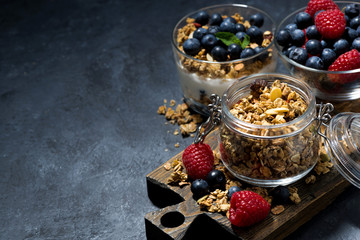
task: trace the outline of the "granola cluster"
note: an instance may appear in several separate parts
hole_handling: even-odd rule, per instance
[[[320,137],[313,131],[315,123],[310,124],[304,129],[295,135],[285,138],[278,138],[258,139],[254,137],[244,136],[248,133],[259,136],[271,136],[293,132],[297,129],[293,126],[289,126],[274,130],[263,128],[259,128],[252,131],[240,129],[236,132],[224,123],[221,124],[220,135],[221,140],[220,151],[223,159],[227,166],[235,173],[242,176],[258,179],[281,179],[297,175],[309,169],[314,166],[319,155],[320,145]],[[242,99],[229,110],[236,117],[245,122],[260,125],[274,125],[288,122],[302,115],[307,110],[307,105],[300,95],[291,89],[285,84],[277,80],[273,83],[271,87],[259,87],[256,94],[251,94],[247,97]],[[257,98],[253,97],[258,94]]]

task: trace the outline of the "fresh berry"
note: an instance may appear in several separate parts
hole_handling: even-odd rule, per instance
[[[299,47],[303,45],[305,42],[305,34],[302,30],[298,29],[293,30],[295,31],[290,32],[292,44]]]
[[[207,24],[209,20],[209,14],[205,11],[199,11],[195,16],[195,22],[200,24],[203,25]]]
[[[251,48],[246,48],[244,49],[243,49],[240,55],[240,58],[247,58],[252,56],[255,55],[255,51]]]
[[[354,29],[358,28],[360,25],[360,16],[355,16],[357,17],[352,18],[350,22],[349,26]]]
[[[246,34],[250,37],[250,41],[253,42],[257,43],[257,44],[261,45],[261,44],[263,40],[263,32],[256,26],[252,26],[247,29]]]
[[[213,153],[209,145],[207,144],[202,143],[198,143],[196,144],[192,144],[187,147],[184,151],[182,156],[182,160],[187,172],[189,177],[193,179],[205,179],[208,173],[212,170],[214,162],[214,158]]]
[[[257,13],[255,14],[254,14],[250,16],[250,20],[249,20],[251,25],[253,25],[259,27],[259,28],[262,27],[262,26],[264,22],[264,18],[262,14],[258,13]]]
[[[359,15],[360,9],[358,4],[349,4],[347,5],[346,5],[344,13],[350,18],[353,18]]]
[[[191,192],[192,192],[195,199],[199,198],[209,193],[209,187],[208,182],[202,179],[197,179],[193,181],[191,185]]]
[[[291,46],[287,48],[284,48],[282,52],[284,52],[282,53],[288,57],[289,57],[290,52],[296,48],[296,46]]]
[[[246,33],[244,32],[238,32],[234,35],[240,40],[243,41],[245,39]]]
[[[227,17],[222,21],[226,22],[230,22],[235,24],[238,22],[232,17]]]
[[[256,54],[262,53],[264,54],[260,54],[258,57],[258,59],[262,61],[266,59],[268,55],[268,52],[263,50],[265,49],[262,47],[257,46],[257,47],[254,48],[255,55]]]
[[[222,16],[218,13],[215,13],[210,16],[209,24],[211,25],[215,25],[219,26],[222,22],[223,20]]]
[[[315,39],[319,40],[321,39],[321,35],[318,31],[315,25],[312,25],[306,28],[306,37],[309,39]]]
[[[344,39],[340,39],[338,40],[333,44],[333,48],[335,52],[337,55],[338,56],[346,52],[350,49],[350,45],[348,41]]]
[[[343,38],[350,42],[351,42],[356,38],[360,35],[359,34],[356,30],[349,27],[346,27],[342,37]]]
[[[360,68],[360,52],[355,49],[352,50],[347,52],[339,56],[329,68],[329,71],[345,71]],[[332,82],[341,83],[345,83],[350,82],[357,79],[359,76],[360,78],[359,74],[340,74],[342,75],[337,74],[335,75],[333,74],[329,76]]]
[[[208,183],[211,189],[215,190],[216,189],[223,189],[225,188],[226,180],[225,176],[223,172],[219,170],[213,170],[208,173],[206,180]]]
[[[299,29],[304,29],[313,24],[313,22],[312,18],[309,13],[303,12],[299,12],[295,17],[295,22]]]
[[[360,36],[360,26],[358,26],[356,30],[359,36]]]
[[[264,219],[269,213],[270,208],[270,204],[266,200],[256,193],[251,191],[240,191],[234,193],[231,198],[230,204],[229,215],[229,219],[232,224],[239,227],[243,227],[250,226]]]
[[[292,31],[299,28],[297,26],[295,23],[289,23],[291,24],[287,24],[285,27],[285,29],[289,30],[290,33]]]
[[[218,39],[214,36],[216,35],[211,34],[207,34],[204,36],[203,37],[201,41],[202,46],[209,51],[211,51],[212,48],[217,45],[218,41]]]
[[[240,54],[242,50],[241,46],[238,45],[234,43],[228,46],[228,52],[231,60],[238,59],[240,58]]]
[[[300,47],[296,47],[294,50],[290,51],[289,56],[290,59],[298,63],[303,65],[305,64],[308,57],[308,53],[307,53],[306,49]]]
[[[200,39],[204,38],[202,37],[208,33],[208,30],[204,28],[200,27],[201,28],[198,28],[194,31],[193,36],[195,38],[199,40],[200,41],[202,40]]]
[[[321,58],[316,56],[311,56],[311,57],[307,59],[305,66],[316,69],[321,70],[325,69],[324,68],[324,64]]]
[[[328,10],[335,9],[339,9],[337,5],[331,0],[310,0],[305,11],[306,12],[310,14],[310,16],[314,17],[315,13],[321,10]]]
[[[226,61],[227,59],[227,49],[226,51],[223,47],[219,46],[215,46],[211,51],[211,54],[214,59],[218,61]]]
[[[238,192],[242,190],[240,187],[236,186],[233,186],[229,188],[228,191],[227,195],[229,202],[231,199],[232,195],[236,192]]]
[[[335,9],[336,10],[329,10],[322,12],[321,12],[316,16],[315,20],[315,24],[317,29],[322,36],[326,39],[336,39],[341,37],[345,30],[346,25],[346,21],[343,13],[339,10]]]
[[[230,32],[235,34],[236,32],[236,28],[235,24],[229,21],[223,21],[220,25],[220,31],[223,32]]]
[[[246,30],[245,26],[243,24],[239,23],[237,23],[236,25],[235,23],[236,32],[245,32]]]
[[[321,42],[322,47],[323,49],[326,48],[332,48],[333,44],[333,41],[327,40],[322,39]]]
[[[315,39],[311,39],[307,41],[305,45],[307,52],[312,55],[317,55],[321,53],[322,51],[322,47],[320,41]]]
[[[215,25],[211,26],[209,26],[208,31],[208,33],[213,34],[215,35],[216,33],[220,31],[220,30],[219,26]]]
[[[194,56],[200,51],[201,47],[200,41],[198,39],[194,38],[189,38],[191,39],[187,39],[183,44],[183,48],[186,54],[193,56]]]
[[[272,203],[276,205],[277,204],[285,204],[289,202],[290,193],[287,187],[283,186],[276,186],[270,193],[270,195],[273,197],[272,202]]]
[[[359,37],[355,39],[354,40],[352,43],[352,44],[351,48],[354,49],[358,50],[360,53],[360,37]]]
[[[314,14],[313,19],[315,19],[317,15],[321,12],[326,11],[324,10],[320,10],[318,11]]]
[[[280,30],[276,36],[276,39],[279,45],[282,46],[288,46],[291,42],[291,38],[290,34],[288,30],[282,29],[284,30]]]
[[[332,49],[328,48],[324,48],[320,57],[321,57],[322,61],[323,59],[324,66],[326,69],[336,60],[337,56],[335,52]]]

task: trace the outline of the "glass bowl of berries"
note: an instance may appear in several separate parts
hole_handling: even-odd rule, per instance
[[[209,98],[213,93],[221,96],[224,92],[235,80],[255,73],[268,72],[272,72],[276,69],[277,56],[273,53],[274,47],[273,40],[276,27],[274,20],[265,12],[261,10],[250,6],[239,4],[224,4],[206,7],[191,13],[183,17],[176,25],[173,31],[172,38],[172,43],[174,56],[179,75],[180,84],[184,95],[184,100],[192,109],[201,114],[208,115],[209,113],[207,106],[210,102]]]
[[[281,59],[289,71],[291,75],[307,83],[311,88],[314,94],[317,98],[332,102],[354,100],[360,98],[360,6],[359,2],[323,0],[321,1],[314,0],[310,0],[307,6],[296,11],[286,17],[279,25],[275,37],[275,44]]]

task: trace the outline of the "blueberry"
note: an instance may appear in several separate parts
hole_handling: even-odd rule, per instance
[[[245,32],[246,30],[245,26],[243,24],[239,23],[238,23],[236,24],[235,25],[236,31],[239,32]]]
[[[284,52],[282,53],[288,57],[289,57],[290,52],[296,48],[296,46],[291,46],[287,48],[287,47],[284,48],[282,52]]]
[[[234,18],[230,17],[225,18],[223,21],[226,22],[230,22],[236,24],[237,22]]]
[[[236,192],[238,192],[242,190],[240,187],[236,186],[233,186],[228,189],[228,193],[227,195],[229,202],[231,199],[232,195]]]
[[[291,41],[291,37],[289,31],[287,30],[284,29],[280,30],[276,36],[276,39],[277,43],[281,46],[286,46],[290,45]]]
[[[219,26],[215,25],[211,26],[209,26],[208,31],[208,33],[213,34],[215,35],[216,33],[220,31],[220,30]]]
[[[264,22],[264,18],[262,14],[258,13],[251,15],[249,20],[251,25],[253,25],[259,27],[259,28],[262,27],[262,26]]]
[[[210,16],[209,24],[211,25],[215,25],[219,26],[222,22],[223,21],[222,17],[219,13],[215,13]]]
[[[307,51],[303,48],[299,47],[296,47],[296,48],[289,52],[289,58],[298,63],[303,65],[305,64],[308,57],[308,55]]]
[[[255,55],[255,51],[251,48],[246,48],[244,49],[243,49],[240,55],[240,58],[247,58],[252,56]]]
[[[214,36],[216,35],[211,34],[207,34],[202,38],[201,43],[204,47],[206,49],[209,51],[215,46],[217,45],[218,41],[218,39]]]
[[[336,52],[329,48],[324,48],[322,52],[321,56],[320,56],[323,61],[324,65],[324,68],[328,68],[336,59],[337,57]]]
[[[244,32],[238,32],[234,35],[240,40],[243,41],[245,39],[246,33]]]
[[[229,21],[225,21],[221,23],[220,26],[220,31],[223,32],[230,32],[235,34],[236,33],[236,29],[235,24]]]
[[[351,19],[346,15],[344,15],[346,23],[346,26],[350,26],[350,21]]]
[[[202,37],[208,33],[208,30],[204,28],[200,27],[202,28],[198,28],[194,31],[193,36],[195,38],[199,40],[200,41],[202,40],[200,39],[204,38]]]
[[[200,24],[202,25],[206,25],[208,23],[209,19],[209,14],[205,11],[200,11],[195,15],[194,19],[195,17],[195,22]]]
[[[352,43],[352,44],[351,48],[354,49],[358,49],[356,50],[360,51],[360,37],[359,37],[355,39],[354,40]]]
[[[240,54],[242,50],[241,46],[240,46],[236,44],[230,44],[228,47],[228,52],[230,56],[230,58],[231,60],[238,59],[240,58]]]
[[[358,26],[356,30],[359,36],[360,36],[360,26]]]
[[[332,48],[333,44],[332,42],[328,40],[329,41],[325,41],[324,38],[322,41],[321,39],[321,44],[323,49],[326,48]]]
[[[343,38],[349,41],[350,42],[351,42],[356,38],[360,35],[359,34],[356,30],[349,27],[346,27],[342,37]]]
[[[261,45],[261,44],[263,40],[263,32],[256,26],[252,26],[247,29],[246,34],[250,37],[250,41],[253,42],[257,43],[257,44]]]
[[[310,56],[312,57],[308,58],[305,65],[308,67],[320,70],[323,70],[324,68],[324,64],[321,58],[316,56]]]
[[[209,193],[209,187],[208,182],[202,179],[197,179],[193,181],[191,185],[191,191],[193,194],[195,198],[199,198]]]
[[[306,28],[306,37],[309,39],[315,39],[320,40],[322,36],[321,35],[318,31],[315,25],[312,25]]]
[[[312,18],[309,13],[303,12],[299,12],[295,17],[295,22],[299,29],[304,29],[313,24]]]
[[[284,204],[289,202],[290,193],[287,187],[283,186],[277,186],[279,187],[275,187],[270,193],[271,196],[273,197],[272,202],[274,204]]]
[[[350,17],[348,18],[353,18],[359,15],[360,9],[359,10],[359,5],[355,4],[348,4],[347,6],[346,4],[345,10],[345,14]]]
[[[294,23],[289,23],[291,24],[287,24],[285,27],[285,29],[289,30],[289,32],[294,31],[296,29],[298,29],[297,25]]]
[[[197,54],[200,50],[201,49],[201,45],[199,40],[195,38],[189,38],[191,39],[187,39],[183,44],[183,48],[186,54],[193,56]]]
[[[355,16],[357,17],[352,18],[349,25],[351,28],[355,29],[359,28],[357,27],[360,26],[360,16]]]
[[[333,44],[333,48],[335,52],[338,56],[346,52],[350,49],[350,45],[348,41],[344,39],[340,39],[338,40]]]
[[[225,188],[226,180],[225,176],[223,172],[219,170],[213,170],[208,173],[206,180],[208,183],[211,189],[223,189]]]
[[[268,55],[268,53],[264,51],[264,48],[262,47],[258,47],[260,46],[254,48],[255,55],[256,54],[263,53],[259,55],[258,58],[258,59],[262,61],[263,60],[265,60]]]
[[[317,55],[321,53],[322,51],[322,47],[320,41],[315,39],[311,39],[309,40],[307,41],[309,42],[306,42],[305,46],[308,53],[312,55]]]
[[[291,37],[292,41],[292,44],[299,47],[303,45],[305,41],[305,35],[303,31],[299,29],[297,29],[295,30],[290,32]]]
[[[211,53],[212,56],[215,60],[220,61],[226,61],[227,59],[227,52],[223,47],[219,46],[216,46],[212,48]]]

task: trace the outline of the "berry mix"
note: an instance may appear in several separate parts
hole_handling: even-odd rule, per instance
[[[264,18],[262,14],[258,13],[251,15],[249,21],[244,21],[244,18],[237,14],[230,16],[222,15],[219,13],[210,14],[205,11],[199,11],[194,17],[194,19],[189,19],[189,23],[195,26],[194,31],[187,37],[185,41],[180,41],[179,44],[185,53],[196,58],[201,59],[202,57],[197,55],[203,55],[204,51],[212,57],[206,60],[214,60],[219,62],[239,59],[248,58],[261,52],[272,42],[272,34],[268,30],[265,34],[261,28],[264,23]]]
[[[290,59],[298,63],[311,68],[320,70],[339,71],[345,71],[360,68],[360,4],[348,4],[344,9],[340,9],[332,0],[310,0],[305,10],[296,15],[294,21],[278,31],[276,38],[277,43],[283,47],[282,52]],[[341,77],[334,77],[330,79],[337,83],[345,83],[354,80],[354,76],[351,80],[343,76]]]

